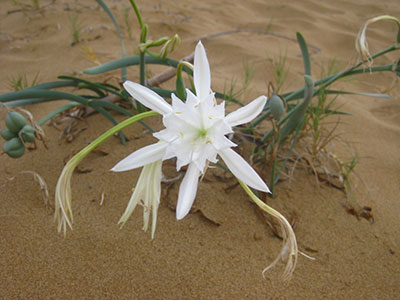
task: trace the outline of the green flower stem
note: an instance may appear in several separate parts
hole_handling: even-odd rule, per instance
[[[159,115],[157,112],[149,111],[134,116],[125,120],[107,131],[71,158],[65,166],[57,182],[55,194],[55,219],[58,223],[58,231],[60,232],[63,230],[65,237],[67,226],[69,226],[72,230],[73,215],[72,217],[71,190],[71,180],[74,170],[82,160],[85,157],[98,146],[106,140],[126,127],[147,117]]]
[[[134,0],[130,0],[130,2],[133,8],[138,20],[140,28],[142,29],[143,27],[143,23],[140,12]]]
[[[152,111],[148,111],[134,116],[127,119],[121,122],[117,125],[108,130],[95,140],[93,141],[87,146],[74,156],[82,156],[84,157],[102,143],[109,138],[123,129],[132,124],[138,121],[148,117],[159,115],[157,112]]]
[[[249,196],[257,205],[259,207],[264,211],[269,214],[275,215],[276,214],[281,214],[266,204],[254,194],[250,187],[237,178],[236,178],[239,183],[244,190]]]

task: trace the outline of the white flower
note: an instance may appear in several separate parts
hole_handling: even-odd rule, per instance
[[[144,223],[143,230],[147,231],[150,216],[150,212],[152,212],[152,238],[154,238],[155,228],[156,230],[156,224],[157,212],[160,200],[161,188],[161,175],[162,177],[161,168],[162,162],[163,161],[159,160],[144,166],[138,180],[137,184],[131,197],[127,207],[123,215],[119,221],[122,227],[126,222],[139,202],[144,208],[143,215],[144,219]]]
[[[139,84],[128,81],[124,83],[125,89],[137,100],[147,107],[163,115],[163,122],[165,129],[153,134],[160,141],[136,151],[118,163],[112,170],[116,172],[130,170],[158,161],[177,157],[177,171],[183,166],[188,165],[188,169],[180,186],[176,214],[177,219],[181,219],[187,215],[194,201],[196,195],[199,177],[204,172],[209,162],[216,163],[219,155],[233,174],[239,179],[251,187],[264,192],[269,192],[268,187],[250,165],[238,154],[230,148],[236,146],[225,135],[233,132],[231,127],[250,122],[261,112],[267,101],[266,96],[261,96],[245,106],[225,116],[225,109],[224,102],[218,105],[210,88],[210,72],[209,65],[203,45],[199,42],[195,50],[194,67],[194,83],[196,91],[196,95],[187,89],[187,98],[184,103],[172,93],[172,106],[157,94],[149,89]],[[150,202],[155,203],[156,199]]]

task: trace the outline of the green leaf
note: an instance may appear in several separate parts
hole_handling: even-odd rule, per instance
[[[111,11],[107,6],[102,0],[96,0],[97,3],[104,9],[111,19],[114,24],[115,27],[121,44],[122,56],[124,59],[126,56],[126,51],[120,28],[114,16]],[[122,69],[122,80],[125,81],[127,72],[125,67],[123,68]]]
[[[69,93],[57,91],[48,90],[40,89],[26,89],[20,91],[8,93],[0,95],[0,102],[4,102],[3,103],[15,100],[29,99],[36,98],[43,98],[43,102],[47,99],[57,100],[62,99],[69,100],[77,102],[83,105],[87,105],[88,99],[80,96]]]
[[[290,111],[286,116],[288,119],[287,123],[285,124],[280,132],[282,137],[285,138],[295,130],[297,129],[299,125],[303,122],[309,103],[310,103],[314,93],[314,85],[313,81],[311,77],[307,75],[304,76],[305,82],[305,93],[304,100],[298,104],[297,104],[295,108]],[[281,125],[284,120],[284,117],[280,122]]]
[[[96,109],[97,111],[98,107],[107,108],[111,109],[124,115],[131,116],[135,115],[134,114],[119,106],[111,102],[102,100],[93,100],[88,103],[88,105]]]
[[[328,94],[343,94],[356,95],[360,95],[369,97],[384,98],[391,98],[391,96],[387,94],[370,93],[358,92],[345,91],[335,90],[325,90],[325,93]]]
[[[299,44],[302,54],[304,63],[305,73],[307,75],[311,76],[311,69],[310,56],[309,54],[307,45],[302,35],[298,32],[296,34],[297,40]]]
[[[66,80],[62,81],[54,81],[40,84],[27,88],[28,89],[51,89],[64,87],[75,86],[78,84],[74,81],[70,80]]]
[[[95,109],[102,114],[111,121],[114,125],[118,125],[118,123],[113,117],[110,113],[100,106],[99,106]],[[124,146],[126,143],[126,139],[123,133],[120,130],[119,134],[121,141],[121,142]]]
[[[98,93],[99,90],[103,90],[110,93],[114,94],[120,97],[125,100],[129,101],[129,97],[127,97],[120,92],[117,88],[111,85],[100,83],[91,82],[80,78],[70,76],[60,75],[62,76],[58,76],[58,78],[63,79],[69,79],[74,81],[77,83],[83,83],[87,85],[86,88],[87,88],[94,91]],[[101,93],[104,97],[105,95],[102,91]]]
[[[29,99],[29,98],[27,99],[17,100],[10,102],[5,103],[6,106],[9,107],[17,107],[22,106],[31,105],[39,103],[48,102],[53,101],[58,99],[52,98],[45,98],[47,99],[39,98],[33,98]]]
[[[48,114],[39,121],[38,124],[41,126],[46,123],[46,122],[64,111],[68,110],[74,107],[81,105],[80,103],[72,102],[73,103],[69,103],[60,107]]]
[[[95,75],[125,67],[135,65],[139,65],[140,61],[140,56],[132,56],[108,62],[102,65],[90,68],[83,71],[86,74]],[[161,58],[149,56],[145,56],[145,64],[155,64],[162,65],[171,66],[176,68],[180,62],[175,60],[166,58]],[[193,71],[185,66],[183,70],[190,75],[193,75]]]

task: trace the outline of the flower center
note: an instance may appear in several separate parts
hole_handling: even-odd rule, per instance
[[[206,137],[207,135],[207,130],[202,128],[203,129],[199,129],[198,132],[198,138],[201,138],[202,139]]]

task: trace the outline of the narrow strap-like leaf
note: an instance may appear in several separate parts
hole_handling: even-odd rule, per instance
[[[133,65],[139,65],[140,61],[140,56],[132,56],[108,62],[102,65],[90,68],[83,71],[86,74],[93,75],[100,74],[106,72]],[[166,58],[161,58],[149,56],[145,56],[145,64],[155,64],[162,65],[171,66],[176,68],[180,62],[175,60]],[[186,67],[181,68],[190,75],[193,75],[193,71]]]
[[[81,105],[81,104],[74,102],[63,105],[51,112],[41,119],[38,123],[38,125],[42,126],[43,125],[49,120],[53,118],[64,111],[68,110],[77,106]]]
[[[302,35],[298,32],[296,34],[297,40],[299,44],[302,54],[304,63],[305,73],[307,75],[311,76],[311,68],[310,57],[307,45]]]
[[[26,89],[21,91],[13,92],[0,95],[0,102],[4,102],[3,103],[15,100],[28,99],[36,98],[51,99],[55,100],[62,99],[74,101],[79,103],[83,105],[87,105],[88,99],[80,96],[69,93],[42,89]]]
[[[96,110],[102,114],[111,121],[114,125],[118,125],[118,123],[108,111],[107,111],[99,105],[99,106],[96,107]],[[121,130],[119,133],[119,134],[121,141],[121,142],[124,146],[126,143],[126,139]]]
[[[287,122],[283,127],[280,133],[281,133],[282,138],[292,133],[302,122],[306,113],[309,104],[314,94],[314,86],[313,81],[311,77],[305,74],[305,93],[304,100],[297,105],[291,111],[291,115]]]
[[[74,81],[70,80],[65,80],[61,81],[56,81],[48,82],[40,84],[27,88],[28,89],[51,89],[63,87],[75,86],[78,84]]]
[[[114,24],[115,27],[121,44],[122,57],[125,58],[126,56],[126,51],[120,28],[114,16],[111,11],[105,3],[101,0],[96,0],[99,5],[104,9],[111,19]],[[122,70],[122,80],[125,81],[126,79],[127,72],[125,67],[123,67]]]

